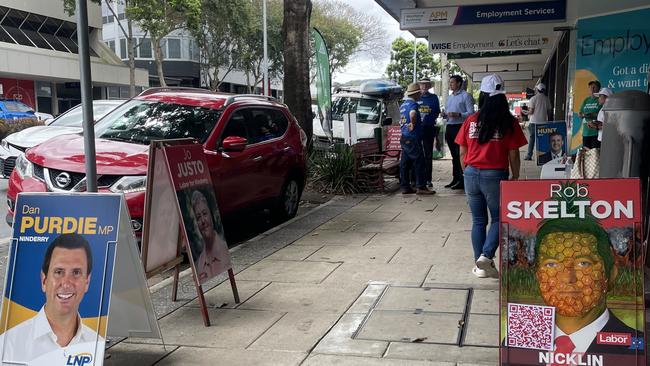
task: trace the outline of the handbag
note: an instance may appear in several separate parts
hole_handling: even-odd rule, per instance
[[[576,155],[576,160],[571,171],[571,179],[593,179],[599,177],[599,166],[600,150],[596,148],[588,149],[579,149]]]

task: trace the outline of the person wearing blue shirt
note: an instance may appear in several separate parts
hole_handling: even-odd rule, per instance
[[[400,184],[403,194],[434,194],[435,192],[427,189],[424,177],[424,158],[421,141],[422,125],[418,102],[421,94],[419,84],[413,83],[408,86],[403,104],[400,107],[400,120],[401,136],[400,143],[402,150],[400,164]],[[410,171],[414,168],[415,170],[417,191],[412,188],[410,182]]]
[[[455,142],[456,137],[465,119],[470,115],[474,113],[474,102],[472,97],[462,89],[463,80],[461,76],[457,75],[453,75],[450,79],[449,87],[452,92],[447,99],[443,116],[447,121],[446,125],[445,139],[449,148],[452,157],[453,177],[451,183],[447,184],[444,188],[459,189],[464,189],[464,182],[463,173],[460,160],[460,147]]]
[[[420,115],[422,120],[422,141],[424,156],[424,175],[427,187],[432,188],[432,167],[433,159],[432,157],[434,141],[437,134],[436,124],[436,120],[441,111],[438,96],[429,92],[431,85],[431,81],[426,77],[419,81],[421,92],[421,96],[418,102]]]

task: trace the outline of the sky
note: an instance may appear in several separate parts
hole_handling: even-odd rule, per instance
[[[343,83],[352,80],[363,79],[380,78],[386,69],[386,67],[390,60],[390,54],[386,53],[385,57],[378,59],[371,59],[367,57],[354,57],[343,71],[334,73],[333,77],[333,81]],[[390,46],[393,40],[401,36],[406,39],[412,40],[414,37],[408,32],[400,30],[398,22],[394,19],[380,6],[373,0],[346,0],[347,3],[354,8],[369,15],[375,16],[383,22],[386,35],[387,50]]]

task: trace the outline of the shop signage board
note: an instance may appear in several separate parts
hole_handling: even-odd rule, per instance
[[[650,30],[650,8],[646,8],[617,14],[581,19],[577,22],[576,51],[576,67],[573,79],[573,117],[571,147],[571,151],[575,152],[582,144],[582,122],[578,115],[579,109],[583,102],[589,95],[588,82],[594,80],[599,80],[603,87],[608,87],[615,93],[625,90],[637,90],[646,91],[648,74],[650,69]]]
[[[532,25],[516,25],[505,24],[485,30],[485,26],[472,26],[437,28],[430,28],[429,33],[429,50],[434,53],[459,53],[491,51],[534,50],[552,48],[556,37],[551,30]]]
[[[523,22],[548,21],[561,21],[565,19],[566,13],[566,0],[552,0],[550,1],[522,2],[516,3],[469,5],[423,8],[401,9],[400,26],[402,30],[459,25]]]
[[[557,180],[507,181],[501,183],[501,216],[500,351],[500,365],[559,365],[638,366],[645,365],[643,263],[640,181],[636,179],[599,179],[595,180]]]
[[[57,365],[101,365],[103,361],[107,328],[113,328],[107,335],[122,334],[161,337],[148,292],[123,196],[118,194],[82,194],[20,193],[17,199],[12,241],[10,247],[0,323],[0,352],[2,364]],[[114,306],[129,301],[135,321],[122,327],[126,323],[121,309]],[[120,270],[128,274],[130,278],[119,275]],[[108,325],[109,314],[114,324]]]
[[[550,162],[558,162],[566,157],[566,149],[567,129],[565,121],[550,121],[552,122],[540,123],[535,123],[536,155],[536,161],[538,166],[540,166]]]
[[[184,248],[190,260],[194,283],[196,288],[202,316],[205,327],[210,325],[202,284],[222,273],[227,272],[229,277],[235,302],[240,302],[226,240],[224,234],[208,165],[201,145],[187,139],[152,141],[150,147],[149,174],[147,196],[145,204],[145,224],[143,236],[143,261],[149,276],[174,268],[174,281],[172,297],[176,302],[179,279],[179,266],[181,257],[181,248]],[[156,234],[158,230],[170,230],[169,225],[177,227],[176,234],[165,237]],[[154,205],[161,200],[167,200],[172,204]],[[155,254],[159,247],[164,249],[165,255]],[[166,210],[155,212],[156,208]]]
[[[455,53],[451,53],[446,57],[450,60],[461,59],[482,58],[495,57],[506,57],[528,55],[535,55],[543,53],[539,49],[535,50],[525,50],[503,51],[489,51],[477,52]]]

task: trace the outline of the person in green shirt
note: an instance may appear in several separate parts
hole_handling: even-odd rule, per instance
[[[602,105],[598,103],[598,98],[595,94],[599,92],[601,88],[600,81],[594,80],[589,82],[590,95],[584,100],[580,108],[579,116],[582,120],[583,147],[590,148],[600,148],[600,141],[598,141],[598,129],[592,128],[590,123],[596,119]]]

